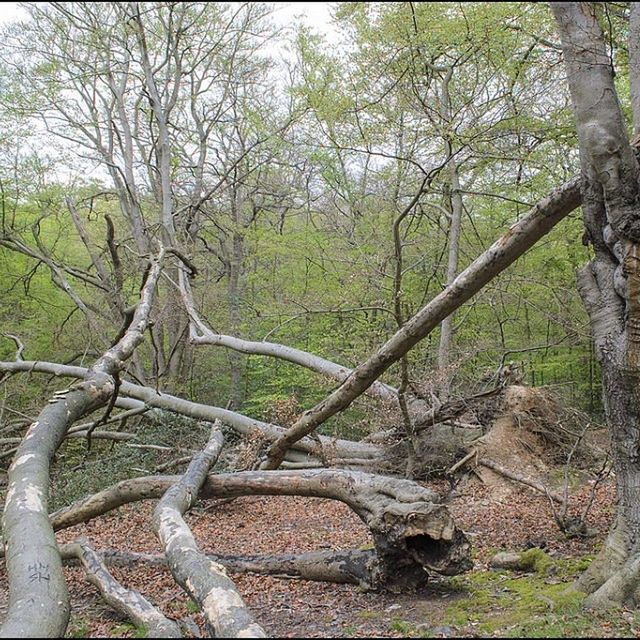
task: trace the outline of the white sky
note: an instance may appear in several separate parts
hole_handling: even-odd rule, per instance
[[[284,25],[289,23],[293,23],[296,17],[300,17],[305,23],[321,32],[323,32],[331,38],[333,31],[330,24],[331,16],[330,18],[329,8],[332,3],[324,2],[273,2],[276,8],[275,17]],[[0,24],[24,17],[25,15],[24,11],[19,7],[17,2],[0,2]]]
[[[24,14],[22,10],[18,7],[18,3],[14,2],[0,2],[0,23],[7,22],[19,18]]]

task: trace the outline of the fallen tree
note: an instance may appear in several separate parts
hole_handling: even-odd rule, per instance
[[[273,441],[286,432],[282,427],[251,418],[230,410],[194,402],[165,393],[152,388],[121,380],[118,399],[115,405],[128,411],[142,411],[151,407],[201,420],[212,422],[219,420],[245,436],[257,433],[267,441]],[[17,360],[0,362],[0,373],[11,374],[19,372],[30,373],[37,372],[55,376],[82,379],[87,374],[88,368],[42,361],[31,361]],[[320,442],[324,451],[342,458],[357,458],[374,460],[380,456],[380,448],[370,444],[319,436]],[[317,454],[319,440],[309,437],[299,440],[293,448],[307,454]]]
[[[203,614],[208,628],[214,637],[266,637],[264,631],[256,622],[222,566],[206,557],[198,548],[192,533],[182,517],[197,501],[199,491],[210,469],[216,462],[224,444],[224,438],[217,425],[213,423],[209,440],[204,450],[194,457],[184,475],[164,493],[154,511],[153,518],[153,528],[164,548],[169,568],[176,581],[198,604]]]
[[[164,251],[153,261],[141,290],[140,300],[129,326],[120,340],[102,355],[86,373],[81,382],[55,394],[30,427],[17,451],[8,473],[8,484],[3,517],[3,530],[7,571],[9,576],[9,605],[7,615],[0,629],[0,637],[55,637],[64,635],[69,617],[69,598],[61,563],[47,509],[50,462],[69,429],[76,420],[115,399],[120,370],[142,340],[144,332],[148,325],[155,287],[160,274]]]
[[[89,544],[86,539],[79,539],[74,543],[66,545],[60,550],[62,559],[75,558],[81,563],[87,574],[87,580],[98,588],[103,598],[108,604],[131,620],[140,631],[144,633],[145,637],[158,638],[181,638],[182,634],[178,625],[164,616],[148,601],[139,592],[126,589],[116,581],[106,568],[100,555]]]
[[[456,527],[446,506],[436,493],[408,480],[344,470],[314,470],[310,471],[246,472],[209,475],[202,486],[200,494],[202,498],[231,498],[250,495],[291,495],[334,499],[346,503],[370,529],[376,552],[375,559],[367,555],[364,563],[362,555],[343,556],[341,561],[332,555],[314,557],[316,575],[321,577],[323,570],[318,564],[321,558],[328,563],[325,572],[328,577],[335,574],[332,564],[337,561],[346,563],[348,573],[355,575],[360,583],[376,588],[390,586],[406,588],[425,581],[430,571],[452,576],[469,568],[469,545],[463,533]],[[51,515],[51,522],[56,531],[87,521],[131,502],[160,497],[178,480],[175,476],[150,476],[123,481],[105,490],[81,500]]]
[[[423,339],[445,319],[524,253],[580,204],[580,179],[574,178],[537,203],[528,214],[515,224],[487,250],[462,272],[441,292],[408,321],[383,345],[364,362],[354,369],[347,379],[335,390],[313,408],[308,410],[277,440],[270,447],[262,468],[275,469],[281,464],[287,451],[294,444],[336,414],[346,408],[372,385],[391,365],[399,360],[414,346]]]
[[[248,573],[275,577],[285,579],[296,579],[357,585],[363,589],[372,589],[370,568],[376,561],[376,550],[358,549],[356,550],[309,552],[297,554],[268,554],[256,556],[206,554],[209,560],[221,565],[229,571],[236,573]],[[111,550],[103,550],[96,553],[105,565],[131,568],[135,568],[141,563],[153,566],[168,566],[165,555],[159,555]],[[68,551],[66,545],[60,550],[65,564],[77,564],[76,552]]]
[[[201,405],[119,378],[124,361],[131,356],[147,325],[151,294],[159,273],[159,261],[154,264],[128,332],[90,369],[52,363],[16,361],[0,363],[0,372],[34,371],[78,378],[86,381],[55,397],[50,408],[45,409],[22,442],[10,472],[5,518],[7,542],[7,564],[14,595],[10,597],[9,613],[0,634],[23,635],[34,632],[57,635],[63,633],[68,615],[68,599],[62,578],[60,556],[51,543],[52,530],[46,518],[46,489],[48,462],[75,419],[111,401],[107,414],[116,405],[133,412],[150,406],[210,421],[220,420],[247,435],[257,433],[270,443],[262,472],[246,472],[206,477],[201,494],[227,498],[243,495],[300,495],[338,499],[348,504],[368,526],[375,543],[375,556],[347,555],[339,560],[360,583],[378,586],[414,586],[425,580],[429,572],[453,574],[469,568],[467,541],[453,523],[445,506],[430,492],[406,481],[346,471],[288,471],[269,473],[282,464],[293,448],[291,463],[301,465],[325,463],[333,456],[344,463],[380,460],[381,449],[377,445],[310,436],[319,425],[348,406],[375,383],[380,376],[448,316],[534,244],[580,203],[580,180],[574,178],[539,203],[361,365],[350,371],[265,342],[261,344],[215,337],[192,312],[191,319],[201,332],[193,335],[238,350],[282,357],[343,380],[338,388],[314,408],[306,412],[287,430],[227,410]],[[179,480],[173,477],[155,477],[126,481],[51,518],[57,528],[61,522],[81,521],[128,501],[160,497]],[[30,519],[19,522],[20,509],[36,514],[42,535],[32,550],[32,564],[24,566],[25,554],[16,572],[16,547],[24,544],[24,526]],[[52,585],[53,598],[39,591],[34,601],[41,602],[48,624],[25,619],[34,598],[27,581]],[[422,404],[423,416],[416,424],[427,427],[458,412],[458,406],[429,408]],[[47,436],[56,435],[44,445],[36,438],[38,423],[52,423]],[[386,400],[393,399],[398,391],[387,385],[375,384],[375,393]],[[183,496],[189,505],[198,493],[199,483],[196,479]],[[336,557],[315,558],[315,575],[322,575],[321,562],[336,563]],[[33,456],[42,460],[34,471],[27,468]],[[45,562],[35,555],[48,543]],[[226,624],[225,613],[220,613],[212,624]],[[28,477],[27,487],[20,487],[16,477]],[[89,436],[107,415],[87,430]],[[326,574],[336,576],[335,568],[328,566]],[[205,479],[201,465],[196,476]],[[17,542],[16,532],[22,533],[23,541]],[[199,599],[205,609],[206,596]],[[37,485],[28,484],[37,476]]]

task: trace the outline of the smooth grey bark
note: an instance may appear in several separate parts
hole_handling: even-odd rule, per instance
[[[126,589],[112,576],[105,566],[100,556],[89,544],[87,540],[81,539],[74,543],[66,545],[59,551],[63,558],[75,557],[79,560],[86,571],[88,581],[98,588],[104,600],[115,609],[131,619],[135,626],[144,633],[144,637],[155,638],[181,638],[182,634],[177,623],[167,618],[137,591]]]
[[[234,183],[231,189],[230,198],[231,224],[231,246],[229,259],[227,265],[228,269],[227,296],[229,307],[229,319],[231,332],[234,337],[240,336],[242,318],[240,304],[242,293],[242,274],[244,258],[244,237],[242,231],[242,209],[244,205],[244,199],[241,194],[242,186],[237,183],[234,175]],[[232,350],[229,354],[230,371],[231,375],[230,409],[240,409],[243,399],[242,373],[243,365],[243,359],[238,351]]]
[[[161,269],[162,253],[153,263],[140,296],[140,300],[131,324],[121,340],[104,353],[83,376],[83,380],[70,388],[56,393],[29,429],[22,442],[8,471],[8,483],[3,520],[5,559],[9,581],[9,604],[6,618],[0,629],[0,637],[58,637],[64,635],[69,617],[69,598],[62,570],[62,566],[48,514],[49,470],[52,459],[71,425],[82,416],[106,404],[116,390],[115,377],[141,341],[147,326],[155,288]]]
[[[271,446],[262,468],[273,469],[279,466],[289,448],[302,437],[309,434],[318,426],[337,413],[345,409],[394,363],[425,337],[445,318],[467,301],[487,283],[511,264],[580,204],[580,180],[575,178],[555,190],[548,196],[536,204],[533,209],[466,269],[458,275],[454,282],[418,312],[376,352],[354,370],[352,374],[334,391],[316,406],[304,413],[288,431]]]
[[[213,423],[207,446],[193,458],[186,472],[162,497],[154,511],[153,518],[153,528],[165,551],[168,565],[174,578],[198,604],[204,616],[207,625],[214,637],[234,638],[239,637],[266,638],[265,632],[249,612],[241,596],[221,565],[209,559],[199,549],[191,531],[182,516],[197,503],[198,494],[210,468],[215,464],[224,444],[224,439],[217,423]]]
[[[351,369],[311,353],[284,345],[265,341],[247,341],[238,337],[215,333],[209,328],[196,311],[190,286],[188,281],[181,273],[180,282],[180,288],[184,305],[191,320],[190,337],[192,344],[201,345],[222,346],[245,354],[269,356],[290,362],[335,379],[342,382],[352,373]],[[398,389],[376,380],[367,391],[371,395],[388,402],[397,401]]]
[[[445,153],[450,158],[448,167],[449,173],[449,207],[451,216],[447,241],[448,245],[447,271],[446,282],[447,287],[452,284],[458,272],[459,249],[463,210],[463,201],[461,192],[458,163],[453,153],[453,146],[449,135],[445,139]],[[445,398],[448,396],[451,378],[451,372],[449,371],[453,338],[453,324],[454,314],[450,314],[441,323],[439,347],[438,352],[438,367],[442,380],[442,391]],[[452,109],[449,85],[452,79],[455,67],[451,66],[448,70],[443,81],[441,104],[446,128],[451,127]]]
[[[640,546],[640,365],[640,196],[638,164],[627,135],[627,128],[617,97],[612,66],[603,32],[598,20],[596,3],[551,3],[561,38],[579,142],[583,190],[583,214],[588,236],[594,247],[595,257],[578,275],[578,288],[590,318],[596,354],[602,366],[605,413],[610,432],[618,498],[616,521],[600,554],[578,582],[578,587],[588,592],[587,605],[598,609],[638,600],[638,574]],[[633,35],[637,18],[634,8]]]

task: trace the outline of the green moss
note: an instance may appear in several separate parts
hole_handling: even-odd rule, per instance
[[[186,602],[186,607],[188,612],[193,613],[198,613],[199,611],[199,606],[194,600],[190,599]]]
[[[553,561],[542,549],[536,548],[532,548],[520,554],[522,568],[532,570],[540,574],[548,574],[554,565]]]
[[[457,579],[466,587],[469,597],[460,599],[449,606],[445,614],[445,622],[460,628],[471,625],[480,634],[494,634],[519,627],[526,628],[540,617],[552,611],[559,611],[578,613],[585,595],[570,588],[571,584],[565,583],[548,584],[540,572],[533,575],[512,577],[510,572],[480,572]],[[532,562],[540,562],[540,554],[531,554]],[[544,572],[547,563],[541,563]]]

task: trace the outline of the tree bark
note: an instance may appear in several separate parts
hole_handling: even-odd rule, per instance
[[[164,616],[148,601],[139,592],[126,589],[116,581],[104,565],[100,555],[90,547],[87,541],[81,539],[69,545],[60,550],[62,556],[67,558],[73,556],[79,560],[87,572],[87,580],[98,588],[104,600],[116,610],[122,613],[131,620],[137,628],[150,638],[181,638],[182,634],[178,625]]]
[[[448,237],[448,252],[446,285],[450,286],[455,279],[458,269],[459,246],[463,212],[463,201],[460,186],[459,170],[458,163],[454,157],[452,144],[449,137],[445,137],[445,153],[449,158],[449,208],[451,215]],[[438,367],[442,382],[441,388],[443,397],[448,398],[451,379],[450,363],[453,338],[453,325],[454,313],[442,320],[438,354]],[[443,81],[441,105],[447,131],[452,125],[452,107],[449,86],[452,79],[455,67],[451,65]]]
[[[154,291],[160,273],[163,251],[153,264],[141,293],[140,301],[130,326],[122,338],[101,356],[88,371],[81,382],[64,391],[57,392],[30,427],[19,448],[8,472],[8,485],[3,518],[3,528],[7,571],[9,578],[9,606],[6,618],[0,630],[0,637],[58,637],[64,635],[69,618],[69,598],[62,571],[62,567],[47,509],[50,464],[68,429],[77,419],[105,404],[117,391],[117,376],[124,363],[142,340],[146,329]]]
[[[202,487],[200,495],[204,498],[226,498],[250,495],[296,495],[334,499],[344,502],[357,514],[370,530],[374,540],[377,562],[370,568],[372,586],[395,585],[402,588],[424,582],[430,572],[454,575],[470,568],[468,543],[463,533],[457,529],[445,505],[441,504],[437,494],[413,482],[390,477],[342,470],[246,472],[230,474],[209,475]],[[130,502],[159,497],[176,481],[176,476],[155,476],[127,480],[77,502],[51,515],[52,526],[57,530],[84,522]]]
[[[244,435],[249,435],[257,430],[268,440],[275,440],[285,433],[284,429],[276,425],[259,421],[235,412],[213,406],[200,404],[143,386],[122,380],[119,391],[124,397],[118,398],[117,406],[129,410],[142,410],[147,406],[176,413],[197,419],[212,422],[219,420]],[[383,450],[374,445],[320,436],[320,443],[323,449],[339,459],[369,459],[373,463],[380,459]],[[82,378],[87,374],[87,368],[41,361],[20,361],[0,362],[0,372],[12,373],[19,372],[41,372],[56,376]],[[310,454],[316,454],[318,449],[318,441],[308,437],[296,442],[294,449]]]
[[[207,558],[199,549],[189,528],[182,516],[196,503],[199,491],[210,469],[217,460],[224,443],[222,434],[214,423],[208,444],[203,451],[195,456],[184,475],[165,493],[154,511],[153,520],[154,531],[164,547],[168,565],[174,578],[198,604],[203,613],[207,625],[215,637],[233,638],[238,637],[262,638],[267,636],[250,613],[232,581],[228,577],[223,567]]]
[[[260,556],[248,556],[207,554],[208,559],[223,566],[229,571],[236,573],[247,573],[272,576],[284,579],[295,579],[357,585],[364,590],[372,587],[372,569],[378,560],[374,549],[355,549],[353,550],[310,552],[298,554],[268,554]],[[141,563],[157,566],[167,566],[166,556],[140,553],[107,550],[96,553],[100,560],[109,566],[120,566],[134,569]],[[76,554],[69,550],[68,545],[61,550],[62,557],[67,563],[76,560]]]
[[[638,591],[638,560],[640,552],[640,294],[640,198],[638,165],[627,135],[626,126],[617,97],[611,64],[604,35],[598,21],[596,4],[571,2],[551,4],[561,37],[579,141],[583,191],[583,212],[586,228],[595,249],[595,258],[579,273],[578,288],[590,318],[596,354],[602,366],[605,413],[611,435],[613,460],[617,483],[618,507],[616,521],[600,554],[578,582],[578,587],[592,594],[587,598],[587,605],[597,608],[626,604]]]

